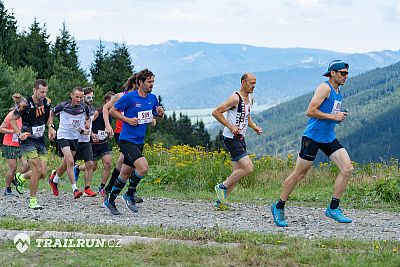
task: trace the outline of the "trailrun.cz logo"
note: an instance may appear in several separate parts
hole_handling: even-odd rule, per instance
[[[112,248],[117,247],[121,247],[121,239],[116,239],[112,238],[108,239],[104,238],[36,238],[31,246],[35,246],[37,248],[102,248],[107,247]],[[31,240],[30,236],[24,233],[18,233],[14,238],[14,243],[17,249],[21,253],[25,253],[31,245]]]

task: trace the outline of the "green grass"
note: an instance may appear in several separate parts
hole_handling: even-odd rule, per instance
[[[310,240],[302,238],[291,238],[275,234],[247,232],[233,232],[218,228],[204,230],[163,228],[164,227],[137,227],[133,228],[113,226],[97,226],[73,224],[56,224],[52,223],[19,221],[12,218],[2,218],[0,222],[0,228],[18,230],[27,229],[39,231],[53,230],[75,232],[129,235],[136,235],[169,239],[204,241],[216,241],[222,246],[187,245],[186,243],[174,244],[164,242],[158,242],[150,244],[132,244],[117,248],[38,248],[31,246],[24,254],[20,254],[11,241],[0,243],[0,258],[3,263],[11,263],[17,266],[76,266],[81,265],[106,266],[111,264],[115,266],[124,264],[138,266],[267,266],[271,265],[284,266],[310,265],[315,266],[352,266],[356,264],[360,266],[398,266],[400,262],[399,252],[400,242],[379,241],[381,242],[339,239],[319,240]],[[239,243],[238,247],[223,246],[224,243]]]

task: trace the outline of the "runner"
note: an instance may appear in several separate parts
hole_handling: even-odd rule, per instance
[[[55,196],[59,195],[58,185],[59,179],[66,171],[71,183],[74,199],[79,198],[83,193],[77,188],[73,173],[74,165],[74,160],[73,158],[76,152],[79,137],[81,134],[90,135],[90,118],[88,106],[82,102],[84,94],[82,87],[75,87],[70,94],[70,100],[63,102],[55,107],[50,113],[49,124],[53,123],[54,116],[60,116],[59,128],[57,132],[57,142],[64,156],[62,163],[56,170],[53,170],[49,179],[49,183]],[[83,124],[84,120],[84,128],[80,128]]]
[[[19,142],[18,137],[15,133],[11,126],[10,122],[10,118],[13,114],[15,108],[12,108],[5,118],[3,122],[0,126],[0,133],[4,134],[3,143],[3,151],[2,156],[7,160],[8,170],[6,174],[6,188],[4,192],[4,196],[9,196],[13,195],[11,188],[11,183],[15,183],[17,192],[21,195],[24,191],[24,187],[25,177],[20,173],[16,176],[17,166],[17,160],[19,162],[22,173],[28,172],[29,166],[26,160],[22,157],[22,153]],[[14,102],[14,105],[18,107],[23,101],[27,100],[19,94],[14,94],[12,98]],[[22,119],[18,118],[16,122],[19,129],[21,129],[22,125]],[[15,176],[16,180],[13,180]]]
[[[248,126],[254,130],[259,136],[262,132],[262,129],[253,122],[250,116],[250,113],[253,102],[250,94],[252,94],[256,85],[256,78],[253,74],[247,73],[241,77],[241,86],[240,90],[231,95],[227,100],[215,109],[212,113],[216,120],[225,126],[223,132],[224,142],[231,155],[232,161],[232,167],[233,171],[229,177],[227,177],[225,181],[215,186],[215,191],[217,195],[217,199],[214,205],[217,210],[229,209],[229,204],[227,200],[228,196],[237,184],[240,179],[250,174],[253,170],[253,164],[246,151],[245,136]],[[227,112],[226,118],[222,114]]]
[[[109,111],[120,98],[125,94],[134,90],[137,90],[137,82],[136,80],[137,76],[137,72],[128,78],[123,87],[124,87],[125,91],[117,94],[116,93],[115,97],[103,107],[103,117],[105,124],[106,128],[105,130],[109,137],[110,136],[114,135],[117,145],[118,143],[120,134],[122,130],[123,122],[124,121],[116,119],[116,127],[114,133],[109,120]],[[114,169],[112,173],[111,178],[108,184],[105,189],[105,193],[108,194],[110,193],[114,184],[120,173],[121,168],[123,163],[124,157],[122,153],[120,153],[117,163],[117,165]],[[144,200],[136,194],[136,186],[138,182],[133,176],[130,180],[129,186],[133,191],[133,195],[136,203],[140,203]]]
[[[103,106],[108,102],[114,97],[115,93],[110,91],[105,94],[104,99],[104,104],[95,110],[94,117],[92,124],[92,130],[90,142],[92,147],[94,164],[93,167],[93,172],[96,171],[98,164],[98,160],[101,159],[103,164],[103,172],[101,182],[98,191],[105,198],[105,190],[104,188],[109,176],[111,171],[112,161],[112,151],[109,145],[107,140],[108,136],[105,131],[105,125],[103,117]],[[85,165],[79,165],[74,168],[75,180],[78,175],[79,177],[79,172],[85,170]],[[79,150],[79,144],[78,147]]]
[[[33,95],[19,105],[15,110],[10,119],[10,123],[15,133],[19,138],[23,154],[27,158],[30,169],[32,172],[30,179],[30,197],[29,208],[36,210],[44,208],[37,203],[37,197],[36,199],[39,178],[44,178],[47,170],[47,152],[44,140],[44,134],[46,121],[49,128],[48,131],[48,135],[49,139],[54,139],[56,134],[52,124],[49,119],[51,101],[46,97],[48,90],[47,81],[39,79],[34,82],[33,91]],[[20,118],[22,118],[22,126],[20,130],[16,121]]]
[[[84,172],[84,178],[85,188],[83,194],[83,196],[93,197],[97,194],[90,189],[90,185],[92,180],[93,172],[93,156],[92,147],[90,141],[90,135],[86,134],[81,134],[79,135],[77,151],[75,155],[75,160],[83,160],[85,165],[82,169]],[[90,118],[90,127],[89,131],[91,132],[92,123],[95,115],[95,108],[93,107],[94,95],[93,89],[91,87],[83,88],[84,94],[84,103],[88,106]],[[79,166],[75,164],[74,169],[74,178],[76,182],[79,177]],[[85,121],[82,120],[80,128],[84,128]]]
[[[104,206],[108,208],[113,215],[119,215],[120,213],[115,205],[115,199],[122,190],[128,178],[132,179],[133,186],[128,188],[127,192],[123,197],[127,208],[134,212],[138,212],[133,194],[134,190],[141,179],[146,173],[148,169],[148,165],[147,161],[142,154],[147,126],[151,122],[154,126],[154,116],[161,120],[164,115],[164,110],[159,104],[156,96],[151,93],[154,85],[154,74],[146,68],[137,74],[138,90],[126,94],[117,101],[111,111],[111,115],[118,119],[124,121],[123,128],[119,138],[119,145],[124,156],[123,164],[120,173],[113,186],[110,194],[104,202]],[[124,112],[123,114],[118,111]]]
[[[339,142],[336,138],[334,130],[336,124],[346,119],[347,115],[347,111],[342,111],[342,96],[340,86],[345,84],[348,74],[349,64],[341,60],[335,60],[329,64],[328,70],[322,75],[330,78],[329,80],[321,84],[316,90],[307,110],[307,116],[311,117],[304,132],[301,143],[301,148],[299,153],[294,171],[287,177],[283,184],[283,188],[279,200],[271,206],[271,211],[276,225],[282,227],[289,226],[285,219],[284,210],[285,203],[296,185],[303,179],[311,167],[319,149],[320,149],[337,165],[340,171],[336,179],[334,187],[333,195],[330,206],[325,210],[325,215],[341,223],[349,223],[353,221],[344,215],[339,206],[340,199],[344,192],[350,177],[353,171],[353,167],[349,156],[346,150]]]

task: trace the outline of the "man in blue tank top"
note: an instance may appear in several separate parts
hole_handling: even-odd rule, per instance
[[[271,211],[276,225],[282,227],[288,226],[284,214],[284,205],[297,183],[303,179],[311,167],[318,151],[320,149],[337,165],[340,171],[336,179],[334,187],[333,195],[330,206],[325,210],[325,215],[341,223],[349,223],[353,221],[344,215],[342,211],[339,207],[339,201],[343,194],[353,170],[350,158],[346,150],[339,142],[336,138],[334,130],[335,126],[347,117],[347,112],[341,109],[342,103],[342,96],[340,86],[344,84],[348,76],[349,64],[341,60],[336,60],[330,63],[327,71],[323,75],[330,78],[329,80],[321,84],[316,90],[307,110],[307,115],[310,119],[302,137],[301,145],[301,149],[297,159],[295,170],[285,179],[279,201],[271,205]]]

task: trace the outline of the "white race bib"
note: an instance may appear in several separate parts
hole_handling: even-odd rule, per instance
[[[45,128],[45,125],[40,125],[42,126],[32,127],[32,133],[33,137],[37,137],[35,138],[41,137],[43,136]]]
[[[107,136],[106,132],[102,130],[98,130],[98,131],[97,135],[99,140],[104,140],[108,137]]]
[[[70,118],[69,121],[69,123],[70,127],[76,129],[80,127],[81,120],[79,119],[74,118]]]
[[[331,114],[338,114],[336,113],[340,112],[342,103],[343,102],[335,100],[334,103]]]
[[[151,110],[146,110],[148,111],[142,111],[138,112],[138,124],[144,124],[152,122],[153,116],[153,115]]]
[[[12,137],[12,142],[19,142],[19,138],[18,138],[17,134],[13,134]]]

